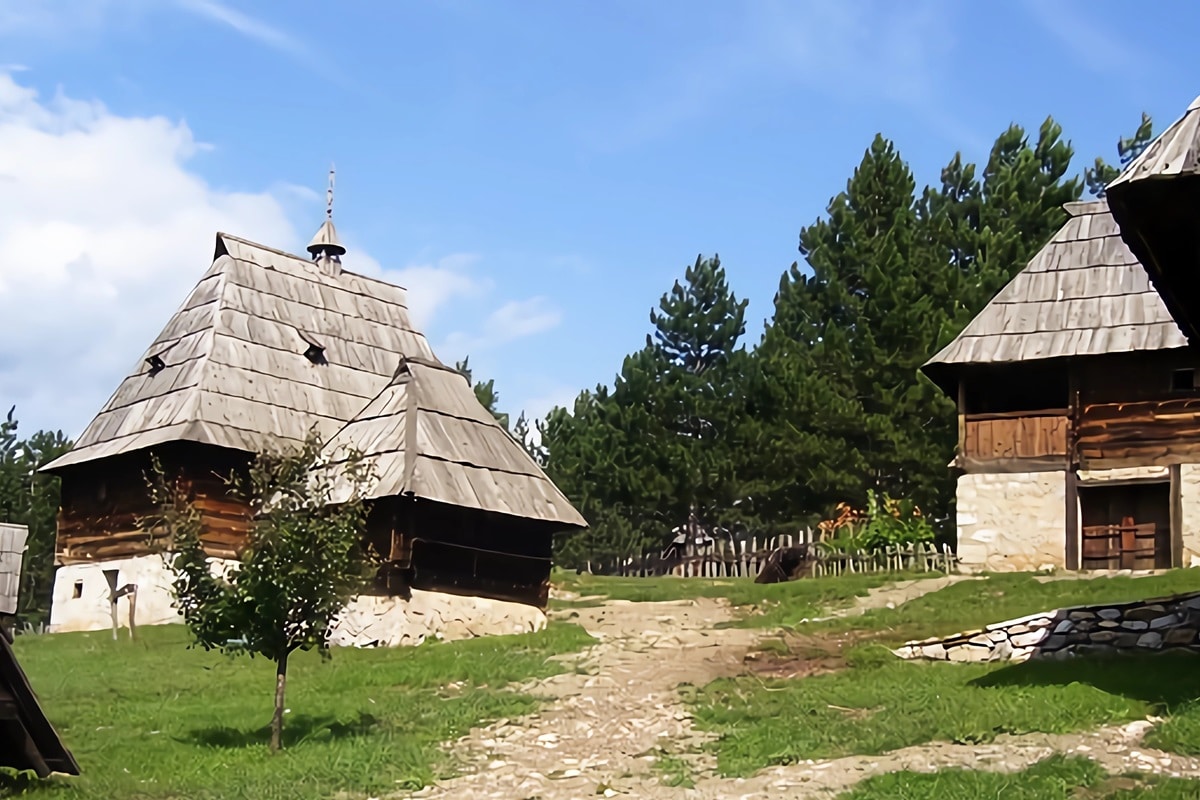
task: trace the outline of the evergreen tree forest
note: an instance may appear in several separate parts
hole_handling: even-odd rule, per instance
[[[921,187],[893,142],[876,135],[841,192],[831,198],[824,215],[799,230],[799,258],[783,272],[764,331],[757,342],[746,342],[746,311],[717,256],[698,256],[652,311],[646,345],[625,358],[612,384],[581,392],[571,408],[556,408],[538,425],[540,462],[589,521],[591,528],[558,542],[556,561],[570,568],[666,546],[673,528],[689,521],[767,535],[793,532],[831,516],[839,502],[863,509],[874,494],[914,504],[952,542],[954,479],[947,467],[956,445],[956,405],[919,372],[919,367],[955,336],[1020,269],[1066,220],[1063,203],[1080,200],[1086,187],[1097,197],[1120,170],[1099,158],[1081,174],[1072,170],[1073,149],[1057,122],[1048,117],[1035,132],[1014,124],[997,136],[984,164],[971,163],[955,154],[933,185]],[[1117,143],[1122,167],[1152,140],[1151,120],[1145,115],[1135,133]]]

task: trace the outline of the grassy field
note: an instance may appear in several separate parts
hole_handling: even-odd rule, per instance
[[[1130,776],[1110,778],[1092,761],[1082,758],[1053,756],[1021,772],[1013,774],[964,770],[945,770],[930,774],[900,772],[867,779],[838,800],[976,800],[980,798],[1018,798],[1022,800],[1163,800],[1194,800],[1200,796],[1200,787],[1193,781]]]
[[[608,599],[638,602],[672,601],[703,597],[722,597],[740,609],[743,615],[740,624],[758,627],[789,625],[827,613],[829,609],[845,605],[858,596],[864,596],[872,589],[917,575],[879,574],[860,574],[810,579],[774,584],[757,584],[750,578],[713,579],[665,577],[649,578],[626,578],[562,572],[555,572],[553,583],[557,589],[579,595],[580,600],[556,601],[551,605],[561,608],[597,604]]]
[[[1200,754],[1200,691],[1193,677],[1200,668],[1200,656],[1169,655],[1080,662],[973,665],[900,661],[875,641],[894,644],[909,638],[945,634],[1060,606],[1122,601],[1200,589],[1200,570],[1181,570],[1154,577],[1040,581],[1029,575],[1007,575],[956,584],[892,609],[802,626],[805,635],[863,642],[847,647],[845,670],[798,680],[779,680],[747,675],[687,690],[699,727],[718,733],[717,754],[723,774],[746,775],[762,767],[812,758],[873,753],[935,741],[977,742],[990,740],[1000,733],[1066,733],[1141,718],[1150,713],[1166,715],[1169,720],[1150,733],[1147,744],[1187,754]]]
[[[273,665],[260,659],[232,658],[187,648],[187,632],[181,625],[140,629],[138,642],[113,642],[109,633],[19,637],[16,650],[47,713],[84,769],[82,778],[35,785],[36,793],[72,798],[329,798],[342,789],[360,795],[420,786],[453,768],[438,746],[487,720],[523,715],[535,709],[535,700],[504,689],[511,682],[560,672],[571,664],[547,660],[552,656],[577,652],[592,642],[582,628],[557,622],[541,633],[382,650],[337,649],[326,663],[313,653],[296,654],[290,667],[284,753],[272,757],[266,750],[274,680]],[[22,782],[0,782],[0,795],[21,790]]]

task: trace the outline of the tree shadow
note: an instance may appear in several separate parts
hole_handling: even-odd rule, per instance
[[[301,715],[285,717],[283,731],[283,744],[285,748],[304,742],[325,742],[367,736],[381,728],[380,720],[372,715],[360,712],[357,717],[347,722],[333,716],[317,716]],[[250,730],[221,726],[195,729],[176,741],[214,749],[236,749],[270,744],[270,724]]]
[[[1200,654],[1181,650],[1158,653],[1094,653],[1062,660],[1034,659],[995,671],[971,681],[971,685],[984,688],[993,687],[1065,686],[1072,684],[1087,684],[1107,693],[1148,703],[1160,709],[1168,711],[1200,699],[1200,686],[1194,678],[1200,669]]]

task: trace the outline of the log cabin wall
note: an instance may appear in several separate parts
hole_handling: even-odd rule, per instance
[[[1085,469],[1155,466],[1200,462],[1200,357],[1188,349],[1175,349],[1141,354],[1120,355],[1079,361],[1076,366],[1079,388],[1078,416],[1075,421],[1076,455],[1078,464]]]
[[[404,498],[388,498],[374,502],[368,517],[368,540],[376,557],[384,561],[374,588],[378,594],[403,594],[411,588],[493,598],[544,607],[547,603],[554,524],[420,500]]]
[[[141,529],[139,520],[155,512],[150,500],[146,480],[152,465],[149,450],[78,465],[62,472],[62,500],[58,520],[56,558],[60,564],[129,558],[158,552],[166,542],[149,536]],[[244,503],[231,496],[223,478],[248,465],[250,456],[220,448],[188,443],[172,443],[155,451],[168,475],[178,475],[186,492],[201,514],[202,540],[209,555],[222,558],[236,557],[244,543],[248,527],[248,514]]]

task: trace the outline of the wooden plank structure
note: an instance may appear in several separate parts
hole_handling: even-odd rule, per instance
[[[42,710],[30,683],[17,661],[9,640],[0,634],[0,766],[21,770],[31,770],[43,778],[55,772],[71,775],[80,775],[80,769],[73,756],[63,743]]]
[[[41,778],[55,772],[78,775],[79,768],[73,757],[63,744],[42,710],[25,674],[16,659],[3,618],[16,612],[19,590],[19,581],[28,531],[24,525],[0,523],[0,766],[18,770],[32,770]]]
[[[21,571],[28,533],[26,526],[9,523],[0,523],[0,627],[2,627],[5,615],[15,615],[17,611]]]
[[[341,269],[341,245],[329,217],[309,245],[311,261],[219,232],[210,268],[69,452],[43,469],[61,475],[63,497],[56,550],[59,564],[88,564],[149,555],[170,548],[170,543],[139,530],[139,520],[149,512],[145,477],[154,454],[201,511],[203,545],[214,558],[237,558],[245,544],[249,510],[230,493],[224,477],[247,468],[255,452],[300,442],[313,428],[321,435],[331,459],[345,445],[359,446],[376,468],[370,515],[371,542],[387,563],[378,588],[392,594],[417,575],[455,575],[454,580],[424,582],[426,587],[536,602],[545,594],[552,534],[587,524],[527,453],[478,402],[466,378],[437,359],[424,336],[410,322],[404,288]],[[504,590],[479,567],[484,556],[524,559]],[[416,538],[448,546],[413,549],[402,542]]]

